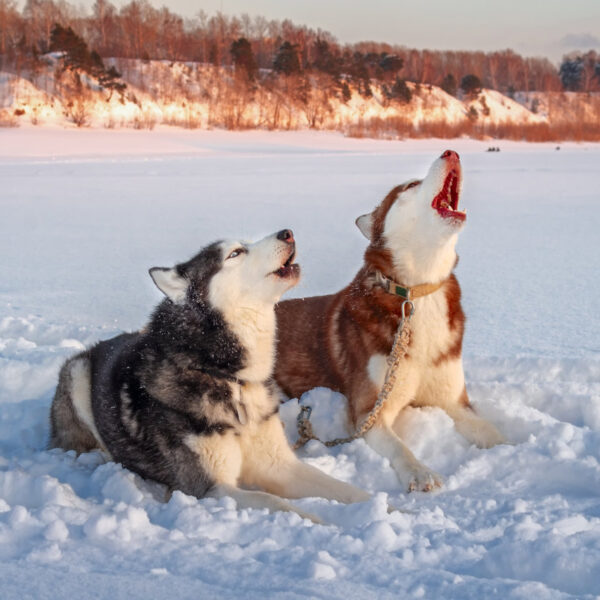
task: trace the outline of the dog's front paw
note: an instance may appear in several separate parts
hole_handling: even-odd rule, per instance
[[[443,486],[443,478],[438,474],[424,467],[421,467],[410,474],[407,485],[407,490],[409,493],[415,491],[428,492]]]
[[[490,423],[484,423],[474,435],[474,440],[473,440],[478,447],[484,449],[488,449],[501,444],[510,444],[498,430],[495,426]]]

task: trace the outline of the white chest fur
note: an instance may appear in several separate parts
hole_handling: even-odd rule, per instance
[[[228,311],[223,311],[228,325],[238,338],[246,353],[246,366],[236,374],[241,379],[248,381],[264,381],[271,375],[274,361],[274,345],[276,325],[274,311],[272,307],[268,310],[256,310],[252,308],[231,307]]]
[[[411,332],[411,341],[410,354],[413,359],[423,364],[430,364],[436,357],[446,352],[454,341],[454,336],[449,327],[448,303],[444,290],[441,289],[432,294],[419,298],[414,301],[415,310],[410,322]]]
[[[399,411],[409,403],[443,405],[448,401],[445,397],[448,393],[454,397],[459,393],[464,383],[464,376],[462,372],[462,362],[460,357],[441,362],[437,359],[446,354],[456,341],[457,332],[450,331],[447,299],[443,290],[439,290],[433,294],[414,300],[415,311],[410,323],[411,341],[407,357],[400,363],[396,377],[396,383],[388,400],[391,410]],[[380,389],[383,384],[387,370],[387,357],[381,354],[371,355],[367,368],[369,378]],[[438,398],[440,390],[444,391]]]

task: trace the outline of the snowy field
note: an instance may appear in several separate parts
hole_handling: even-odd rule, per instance
[[[600,342],[600,146],[529,144],[438,140],[393,142],[346,139],[334,134],[196,132],[161,129],[152,132],[21,128],[0,133],[0,599],[12,599],[289,598],[594,598],[600,596]],[[372,209],[394,184],[425,173],[433,159],[448,147],[460,152],[466,177],[461,205],[467,207],[468,223],[459,241],[459,274],[468,321],[464,348],[468,387],[474,405],[514,444],[483,451],[468,445],[441,410],[413,410],[405,438],[418,457],[445,477],[445,487],[434,493],[404,493],[388,463],[359,440],[332,451],[313,441],[300,454],[304,460],[374,493],[373,501],[351,507],[313,498],[296,502],[331,524],[319,527],[290,514],[236,509],[233,500],[198,500],[176,492],[166,504],[159,489],[93,453],[81,456],[45,449],[48,433],[47,415],[61,361],[87,344],[142,325],[159,298],[146,269],[181,262],[207,243],[222,237],[255,238],[287,226],[294,230],[304,275],[291,297],[335,291],[350,281],[360,264],[366,243],[354,225],[355,217]],[[317,434],[329,435],[339,397],[318,389],[305,398],[314,405]],[[292,401],[281,409],[292,438],[296,406]],[[386,513],[386,501],[409,512]],[[488,145],[501,145],[501,153],[485,153]]]

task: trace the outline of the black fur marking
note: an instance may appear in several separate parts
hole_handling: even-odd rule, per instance
[[[217,379],[224,379],[230,382],[236,383],[239,385],[245,385],[246,381],[236,377],[221,370],[217,369],[212,369],[208,367],[189,367],[194,370],[198,371]]]
[[[162,350],[166,355],[180,353],[188,355],[192,362],[186,368],[198,370],[212,370],[231,374],[231,377],[244,366],[244,351],[235,335],[229,331],[220,312],[208,305],[206,301],[198,299],[199,293],[194,302],[176,306],[170,300],[164,300],[157,308],[153,315],[147,331],[148,344]]]
[[[243,382],[236,375],[246,364],[246,352],[239,340],[229,329],[221,313],[209,304],[209,281],[221,268],[223,260],[220,242],[207,247],[192,259],[175,267],[178,274],[188,281],[187,297],[184,303],[174,303],[167,299],[163,300],[155,310],[148,325],[142,332],[124,334],[97,344],[86,353],[85,359],[90,368],[92,410],[95,424],[102,441],[114,460],[141,475],[201,498],[214,483],[198,457],[186,443],[200,436],[225,435],[228,431],[237,434],[246,409],[241,400]],[[65,375],[60,397],[68,401],[68,379]],[[59,430],[66,418],[53,417],[52,430]],[[277,412],[277,402],[274,397],[273,405],[266,410],[266,418]],[[53,414],[66,414],[72,422],[71,414],[54,410]],[[57,445],[65,447],[56,434]],[[241,394],[233,397],[237,385]]]
[[[91,350],[92,366],[92,401],[95,421],[99,432],[113,459],[144,476],[198,496],[203,496],[211,482],[185,441],[188,436],[222,434],[239,424],[229,381],[211,376],[208,372],[230,373],[230,378],[243,367],[244,352],[236,338],[227,330],[221,316],[203,303],[176,305],[165,299],[156,310],[145,334],[126,334],[99,344]]]

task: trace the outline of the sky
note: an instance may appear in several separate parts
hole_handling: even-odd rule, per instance
[[[370,0],[366,2],[352,2],[347,0],[187,0],[149,0],[157,7],[165,5],[173,11],[187,17],[192,17],[202,10],[210,16],[219,11],[229,15],[261,15],[269,19],[289,19],[296,23],[330,31],[341,43],[368,40],[387,42],[417,48],[483,50],[487,51],[510,48],[526,56],[546,56],[556,63],[566,53],[572,50],[600,49],[600,0],[503,0],[496,2],[481,0]],[[95,0],[80,0],[74,2],[88,9]],[[112,0],[118,6],[125,4],[130,0]]]

